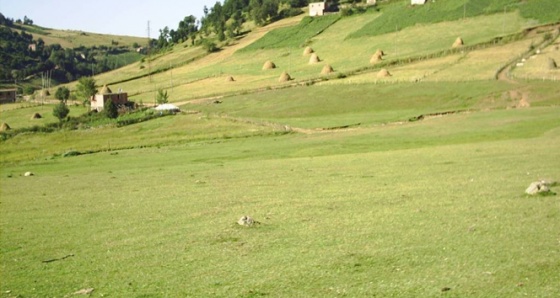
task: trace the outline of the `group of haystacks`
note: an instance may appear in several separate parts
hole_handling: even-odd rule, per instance
[[[321,62],[321,60],[311,47],[309,46],[304,49],[303,54],[305,56],[310,56],[308,64],[312,65]],[[287,71],[283,71],[279,78],[279,82],[285,82],[289,81],[293,79]],[[266,61],[263,66],[261,70],[269,70],[274,69],[277,67],[274,62],[270,61]],[[326,64],[322,69],[321,74],[326,75],[334,72],[333,66]]]
[[[370,64],[374,64],[373,65],[380,63],[383,59],[384,54],[385,55],[384,51],[380,49],[378,49],[372,56],[370,59]],[[386,69],[384,68],[377,73],[377,77],[380,78],[388,77],[392,76],[390,72]]]
[[[310,56],[308,64],[312,65],[321,62],[321,60],[315,51],[310,47],[308,46],[304,49],[303,54],[305,56]],[[379,49],[370,57],[370,64],[378,64],[383,61],[385,54],[383,50]],[[331,65],[327,64],[323,68],[321,72],[322,75],[327,75],[334,72],[334,70]],[[387,69],[383,68],[377,74],[378,78],[390,77],[392,75]],[[459,48],[464,46],[464,42],[462,38],[458,37],[452,45],[452,48]],[[262,68],[264,70],[276,69],[276,65],[271,61],[266,61]],[[285,82],[293,79],[291,77],[285,70],[281,75],[279,79],[280,82]],[[227,81],[234,81],[232,77],[228,77]]]
[[[3,122],[0,126],[0,132],[4,132],[10,130],[11,130],[11,128],[7,123]],[[32,120],[36,119],[40,119],[43,118],[42,115],[36,112],[29,118]]]
[[[321,62],[321,60],[317,54],[312,48],[308,46],[304,50],[303,55],[305,56],[310,55],[309,64],[312,65]],[[327,75],[334,72],[333,68],[330,64],[326,64],[322,69],[321,74],[323,75]]]

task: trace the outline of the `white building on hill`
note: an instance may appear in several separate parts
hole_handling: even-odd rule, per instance
[[[311,3],[309,5],[309,16],[323,16],[325,11],[327,7],[327,5],[325,1],[321,2],[317,2]]]

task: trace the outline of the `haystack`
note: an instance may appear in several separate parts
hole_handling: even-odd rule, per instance
[[[0,131],[6,131],[11,129],[11,127],[6,123],[2,123],[0,126]]]
[[[374,64],[379,62],[382,61],[382,55],[383,57],[382,53],[379,53],[377,52],[371,57],[370,62],[372,64]]]
[[[386,69],[382,69],[377,73],[377,77],[379,78],[388,77],[392,76],[388,70]]]
[[[330,73],[334,72],[334,70],[331,66],[327,64],[327,65],[324,66],[321,72],[322,75],[330,74]]]
[[[38,113],[37,112],[33,114],[31,118],[32,120],[35,119],[40,119],[43,117]]]
[[[458,37],[455,41],[452,46],[452,48],[457,48],[463,46],[464,44],[463,39],[462,41],[461,37]]]
[[[50,92],[46,89],[42,89],[44,90],[40,90],[38,93],[39,96],[41,97],[45,97],[50,96]]]
[[[281,75],[279,79],[279,82],[286,82],[291,80],[292,79],[289,74],[285,71],[281,74]]]
[[[303,54],[304,56],[309,55],[315,52],[314,51],[310,46],[309,48],[309,46],[305,48]]]
[[[319,62],[320,62],[320,60],[316,53],[312,53],[310,58],[309,60],[309,64],[315,64]]]
[[[226,82],[234,82],[235,80],[232,76],[228,76],[226,79]]]
[[[99,90],[98,94],[111,94],[113,93],[111,89],[106,85],[104,85],[100,91]]]
[[[548,58],[548,65],[549,69],[555,69],[557,68],[557,64],[555,60],[552,58]]]
[[[264,64],[262,69],[264,70],[275,69],[276,67],[276,65],[271,61],[266,61],[265,64]]]

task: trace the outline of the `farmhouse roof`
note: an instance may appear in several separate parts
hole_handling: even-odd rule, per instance
[[[111,89],[106,85],[104,85],[102,89],[99,92],[99,94],[111,94],[113,93]]]

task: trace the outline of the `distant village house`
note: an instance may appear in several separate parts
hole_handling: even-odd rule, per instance
[[[0,89],[0,103],[12,103],[16,101],[16,89]]]
[[[321,2],[317,2],[311,3],[309,5],[309,16],[323,16],[327,7],[327,5],[325,1]]]
[[[29,44],[28,49],[30,51],[35,52],[37,48],[37,45],[33,43],[34,44]]]
[[[118,106],[120,105],[124,105],[128,103],[128,94],[124,92],[113,93],[109,87],[105,85],[98,93],[92,97],[91,102],[91,110],[95,110],[99,112],[103,110],[105,105],[109,99]]]

